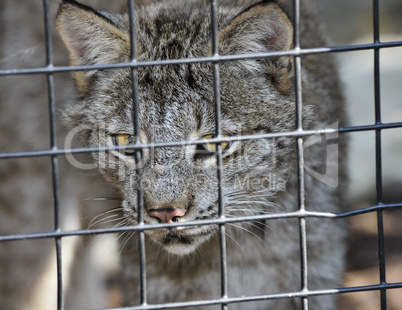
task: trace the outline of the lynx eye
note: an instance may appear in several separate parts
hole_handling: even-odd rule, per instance
[[[217,150],[217,144],[213,143],[206,143],[202,145],[204,149],[211,153],[215,153]],[[222,150],[223,151],[229,148],[230,144],[229,142],[221,142]],[[203,136],[204,139],[210,139],[215,137],[215,135],[213,134],[208,134]],[[225,137],[229,137],[230,135],[226,133],[223,133],[222,136]]]
[[[114,144],[117,146],[127,146],[134,145],[135,143],[135,139],[133,135],[125,134],[116,134],[118,135],[114,135]],[[124,149],[123,152],[128,155],[133,155],[135,152],[135,150],[133,149]]]

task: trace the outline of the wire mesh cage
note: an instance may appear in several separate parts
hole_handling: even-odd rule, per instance
[[[338,295],[342,296],[373,291],[379,293],[377,301],[380,309],[399,309],[389,301],[389,292],[402,290],[402,279],[387,281],[386,225],[383,214],[391,210],[398,210],[402,205],[401,201],[388,202],[384,197],[383,173],[383,137],[386,132],[402,127],[402,121],[384,122],[382,117],[381,74],[380,54],[384,50],[402,48],[402,41],[380,41],[380,1],[372,1],[372,38],[370,43],[347,45],[332,47],[300,48],[300,3],[304,0],[293,0],[293,10],[294,44],[292,50],[245,55],[220,55],[218,45],[218,20],[217,13],[219,2],[212,0],[210,6],[212,54],[206,57],[183,59],[140,61],[136,60],[135,25],[135,0],[127,1],[130,25],[130,61],[123,63],[82,66],[54,65],[58,60],[58,47],[54,45],[52,12],[50,0],[37,1],[38,12],[32,11],[33,18],[44,30],[39,36],[45,47],[44,65],[29,64],[31,51],[24,48],[24,56],[29,63],[0,69],[0,83],[3,89],[15,87],[17,94],[19,88],[30,88],[23,95],[41,93],[42,106],[39,113],[47,110],[49,124],[35,124],[44,135],[38,144],[30,142],[29,127],[15,135],[14,130],[20,131],[20,126],[28,127],[29,121],[15,116],[24,106],[9,114],[6,108],[2,109],[2,128],[8,128],[3,130],[0,158],[3,168],[4,193],[9,192],[8,197],[2,197],[5,217],[11,212],[6,206],[18,206],[15,187],[19,187],[28,195],[30,191],[47,190],[51,195],[39,204],[47,206],[40,210],[47,213],[47,227],[33,227],[24,224],[45,213],[33,214],[28,211],[16,221],[10,217],[10,233],[1,233],[0,238],[3,253],[0,262],[17,257],[18,253],[7,252],[7,245],[12,244],[28,247],[30,243],[45,240],[53,244],[47,243],[46,250],[56,252],[52,263],[57,275],[57,310],[66,308],[64,286],[67,279],[73,283],[62,264],[69,259],[63,246],[75,237],[133,232],[137,233],[139,254],[139,282],[140,300],[139,305],[134,305],[129,309],[174,309],[186,307],[205,307],[217,304],[225,310],[235,303],[257,301],[280,299],[301,299],[301,309],[309,309],[308,300],[316,296]],[[66,188],[82,183],[60,185],[63,181],[65,155],[77,156],[94,152],[109,152],[120,147],[101,146],[94,148],[75,147],[67,148],[61,145],[56,104],[60,92],[70,93],[70,86],[56,84],[58,77],[73,72],[99,69],[108,70],[127,68],[131,70],[134,136],[140,136],[138,85],[138,69],[147,67],[175,65],[205,63],[212,64],[215,113],[216,125],[215,129],[216,137],[210,140],[216,147],[217,174],[219,215],[215,218],[206,220],[164,224],[145,224],[143,217],[144,204],[142,171],[139,165],[136,171],[138,219],[138,225],[116,227],[81,229],[73,226],[65,228],[63,221],[72,215],[61,210],[62,202],[71,194]],[[219,66],[225,62],[246,59],[278,57],[291,56],[294,61],[294,70],[296,110],[296,121],[295,130],[286,132],[257,134],[228,137],[222,135],[222,127]],[[293,212],[234,217],[225,217],[222,183],[222,148],[225,143],[281,137],[292,137],[296,140],[298,182],[297,197],[298,209]],[[154,229],[203,225],[219,226],[220,262],[220,298],[151,305],[147,299],[147,271],[145,241],[145,231]],[[300,287],[297,291],[242,297],[228,297],[227,237],[226,228],[228,224],[264,220],[274,221],[288,218],[296,218],[298,225],[300,256]],[[306,171],[304,164],[305,139],[317,133],[333,137],[353,136],[363,132],[371,132],[374,145],[375,162],[371,163],[375,170],[376,200],[371,205],[352,209],[341,213],[309,211],[305,206],[305,186],[304,182]],[[302,86],[303,56],[319,54],[339,54],[348,52],[355,53],[361,51],[371,51],[373,68],[374,122],[336,128],[321,128],[317,130],[304,130],[302,116],[303,105]],[[348,220],[367,214],[376,216],[378,268],[378,279],[373,283],[311,290],[308,284],[308,256],[306,218],[330,219],[334,221]],[[202,145],[204,140],[176,141],[134,145],[132,148],[136,162],[141,162],[141,152],[147,148],[179,147],[184,144]],[[21,170],[30,175],[28,187],[10,175]],[[40,85],[47,87],[47,91],[33,87],[30,79],[42,80]],[[37,264],[35,255],[25,261],[14,260],[16,264]],[[21,136],[21,146],[13,147],[13,138]],[[13,56],[8,49],[4,47],[2,58]],[[31,98],[19,98],[14,92],[10,97],[27,102]],[[5,276],[0,278],[15,277],[17,273],[8,273],[3,269]],[[0,5],[17,10],[4,0]],[[40,107],[25,107],[32,114]],[[21,168],[16,168],[17,162],[27,163]],[[13,78],[27,78],[22,84]],[[25,170],[27,166],[35,166],[32,172]],[[23,122],[12,128],[8,124]],[[41,262],[45,270],[49,262]],[[38,298],[46,291],[37,291]],[[2,23],[7,26],[8,21],[3,18]],[[25,39],[22,34],[16,41]],[[2,41],[7,42],[6,33]],[[42,184],[42,178],[47,180]]]

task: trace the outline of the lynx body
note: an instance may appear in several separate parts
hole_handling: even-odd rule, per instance
[[[213,63],[202,63],[140,67],[137,71],[139,136],[134,136],[131,68],[76,71],[74,75],[80,99],[63,113],[72,128],[79,131],[84,146],[124,146],[205,139],[205,144],[185,144],[175,147],[146,147],[141,152],[141,161],[136,163],[134,149],[124,149],[93,153],[94,161],[103,175],[117,190],[122,199],[118,222],[135,226],[138,222],[137,164],[141,166],[144,224],[175,223],[217,218],[219,214],[216,145],[207,141],[216,135]],[[222,137],[230,137],[230,141],[222,143],[222,186],[224,215],[228,218],[298,211],[298,190],[296,139],[291,137],[239,140],[242,135],[291,132],[296,129],[296,111],[294,87],[294,62],[292,56],[281,56],[220,62],[219,69]],[[210,224],[199,226],[163,228],[146,231],[147,303],[158,303],[221,298],[219,226]],[[300,271],[299,218],[282,218],[226,224],[228,283],[228,296],[235,297],[295,292],[301,290]],[[211,24],[209,1],[159,1],[155,4],[136,8],[135,13],[135,57],[138,62],[212,56]],[[219,55],[229,55],[285,51],[293,48],[292,1],[218,1]],[[70,0],[61,4],[57,18],[57,28],[69,52],[72,65],[92,65],[130,62],[130,39],[128,15],[99,11]],[[303,129],[322,129],[333,125],[342,126],[345,121],[343,98],[334,63],[329,55],[302,56]],[[341,140],[336,146],[338,156],[328,156],[328,143],[306,138],[304,163],[311,173],[305,173],[305,204],[308,211],[338,212],[343,210],[346,185],[345,168],[345,142]],[[308,286],[310,290],[336,288],[342,284],[345,226],[340,220],[307,218]],[[139,304],[139,273],[137,236],[122,238],[121,267],[127,286],[126,306]],[[314,12],[306,1],[301,2],[301,48],[326,45]],[[283,298],[249,303],[232,303],[229,309],[301,309],[301,298]],[[309,298],[309,309],[329,310],[338,308],[333,294]],[[204,309],[220,309],[220,306],[211,306]]]

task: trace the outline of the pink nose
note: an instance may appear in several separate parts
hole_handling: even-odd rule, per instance
[[[185,210],[179,209],[174,209],[164,208],[162,209],[153,209],[149,210],[149,215],[152,217],[159,219],[160,223],[170,223],[177,222],[179,217],[181,217],[185,215]]]

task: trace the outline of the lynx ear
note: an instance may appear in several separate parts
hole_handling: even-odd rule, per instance
[[[64,0],[59,9],[56,21],[56,25],[59,33],[69,52],[71,63],[73,65],[84,65],[113,63],[126,61],[129,54],[129,35],[114,25],[112,21],[89,7],[80,4],[73,0]],[[95,75],[96,71],[92,70],[90,71],[75,72],[75,78],[80,92],[85,93],[89,90],[93,76]]]
[[[238,54],[255,53],[273,51],[281,51],[291,49],[293,44],[293,26],[288,16],[282,8],[276,3],[272,1],[263,1],[246,9],[235,17],[226,27],[219,32],[220,53],[229,55]],[[291,88],[291,81],[293,66],[291,57],[286,56],[282,57],[267,58],[259,61],[253,60],[239,61],[240,66],[254,73],[262,73],[269,77],[278,90],[283,93],[288,93]]]

